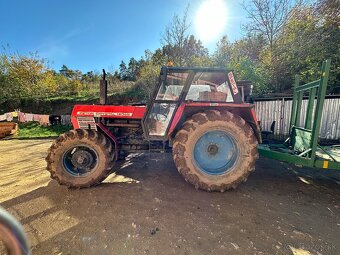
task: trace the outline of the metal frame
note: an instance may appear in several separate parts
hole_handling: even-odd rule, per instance
[[[299,85],[299,75],[295,76],[293,101],[292,108],[290,126],[290,135],[284,144],[272,144],[269,146],[263,145],[259,145],[258,149],[260,154],[266,157],[310,167],[328,168],[340,170],[340,162],[330,155],[331,160],[318,157],[316,153],[318,145],[318,140],[320,129],[321,120],[329,74],[330,66],[330,59],[323,62],[321,69],[321,78],[315,81],[303,85]],[[308,93],[308,102],[305,123],[301,127],[301,107],[303,98],[305,93]],[[307,147],[302,146],[303,150],[297,150],[294,144],[298,138]],[[314,101],[317,96],[316,104],[314,110]],[[287,146],[288,143],[291,146]]]
[[[154,141],[164,141],[164,142],[168,140],[168,135],[169,129],[179,107],[182,102],[184,102],[191,85],[196,73],[201,72],[222,72],[226,74],[226,79],[228,82],[229,89],[234,101],[233,103],[241,103],[242,99],[239,93],[235,95],[233,94],[231,84],[228,73],[233,71],[223,68],[217,68],[183,67],[174,67],[162,66],[160,76],[157,84],[153,92],[152,97],[142,121],[142,126],[144,135],[147,140]],[[175,108],[168,125],[166,130],[164,136],[149,135],[147,120],[155,103],[161,103],[176,104]],[[187,77],[180,95],[177,100],[160,100],[156,99],[159,90],[162,83],[166,81],[169,72],[188,73],[188,77]],[[209,101],[200,101],[200,103],[212,103]]]

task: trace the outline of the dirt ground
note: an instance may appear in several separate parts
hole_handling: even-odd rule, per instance
[[[19,219],[28,234],[33,254],[216,254],[317,254],[340,254],[340,175],[329,171],[302,169],[276,161],[260,158],[253,173],[245,184],[240,185],[236,190],[223,193],[210,193],[196,190],[179,175],[169,154],[150,154],[136,155],[117,165],[118,174],[109,176],[105,183],[91,189],[71,190],[60,186],[49,178],[44,159],[52,140],[12,140],[0,142],[0,204]]]

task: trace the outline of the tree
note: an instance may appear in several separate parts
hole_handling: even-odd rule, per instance
[[[215,51],[213,55],[213,59],[216,66],[225,67],[226,67],[230,60],[232,52],[231,45],[227,38],[227,36],[223,36],[219,41],[217,44],[217,46]]]
[[[332,26],[336,31],[336,28],[339,28],[340,24],[340,1],[328,0],[320,0],[316,3],[315,7],[316,11],[322,16],[320,17],[328,26]]]
[[[150,99],[156,83],[157,83],[158,78],[160,70],[160,66],[155,65],[150,61],[148,61],[141,69],[139,78],[136,83],[137,87],[137,89],[140,89],[145,95],[147,99]]]
[[[184,61],[183,52],[184,42],[189,38],[188,31],[190,25],[187,20],[187,15],[189,6],[187,6],[182,17],[177,14],[175,14],[170,24],[166,28],[164,33],[162,37],[163,51],[168,57],[168,61],[171,61],[177,65],[182,66]]]
[[[149,59],[153,64],[158,65],[166,65],[168,61],[168,58],[164,52],[163,49],[156,49],[154,53],[150,53],[152,54],[151,58],[149,58]],[[148,62],[148,57],[147,56],[147,60]]]
[[[175,14],[171,22],[166,28],[161,40],[162,48],[155,51],[153,60],[155,64],[166,64],[170,62],[177,66],[187,66],[207,63],[207,59],[209,56],[208,50],[203,46],[202,42],[189,33],[190,24],[187,19],[188,7],[187,7],[184,12],[182,16]]]
[[[81,79],[83,75],[81,71],[77,70],[74,70],[70,69],[65,65],[63,65],[59,71],[59,73],[63,75],[65,77],[71,80],[79,80]]]
[[[5,55],[0,55],[0,90],[2,94],[2,95],[0,98],[0,102],[1,102],[10,97],[10,85],[8,82],[8,72],[7,59]]]
[[[208,65],[208,60],[209,56],[208,49],[203,46],[201,41],[196,39],[193,35],[190,35],[184,42],[182,52],[183,50],[183,64],[189,66],[201,66]]]
[[[5,58],[5,63],[7,67],[7,81],[10,86],[7,88],[10,95],[16,97],[25,97],[29,95],[40,95],[41,93],[38,84],[41,78],[43,73],[47,71],[44,59],[40,59],[38,55],[33,53],[28,56],[21,56],[17,54]]]
[[[231,58],[237,59],[237,56],[243,56],[252,61],[256,63],[260,63],[261,61],[261,56],[266,46],[266,41],[262,34],[258,34],[260,35],[252,34],[248,34],[243,38],[234,42],[232,46],[231,54]]]
[[[323,21],[322,31],[320,31],[323,35],[322,42],[325,46],[323,58],[330,58],[332,62],[330,72],[329,93],[340,94],[340,43],[339,45],[340,37],[340,1],[326,0],[319,0],[315,7],[318,14],[319,12],[319,19]]]
[[[266,44],[263,46],[259,56],[259,60],[261,63],[262,69],[265,69],[270,78],[268,86],[271,91],[276,92],[281,92],[287,87],[282,81],[282,77],[286,77],[289,76],[289,71],[285,63],[279,60],[281,56],[279,55],[277,50],[279,41],[278,39],[282,33],[287,23],[291,19],[292,13],[294,8],[298,8],[302,4],[299,0],[296,2],[293,0],[250,0],[250,4],[246,5],[244,2],[243,7],[248,15],[250,22],[244,25],[245,30],[250,34],[254,36],[262,36],[265,40]],[[293,9],[293,2],[295,4]]]
[[[59,71],[60,75],[61,74],[65,77],[69,77],[70,76],[70,72],[69,68],[65,65],[62,65],[61,69]]]
[[[121,80],[127,80],[128,75],[127,73],[127,69],[126,65],[124,61],[121,61],[120,65],[119,66],[119,75]]]
[[[291,18],[286,23],[281,34],[277,39],[275,51],[276,62],[280,63],[281,68],[285,68],[285,71],[281,71],[277,73],[278,80],[285,90],[292,84],[293,75],[288,75],[297,73],[301,74],[301,82],[308,82],[319,78],[319,74],[320,66],[323,60],[330,58],[332,61],[328,90],[331,93],[340,93],[339,79],[340,67],[340,47],[338,42],[340,41],[340,29],[334,25],[338,18],[325,14],[325,12],[332,13],[336,12],[332,1],[321,1],[314,5],[296,7],[292,12]]]
[[[136,81],[138,73],[139,73],[139,63],[136,59],[132,57],[129,62],[127,72],[127,80],[132,81]]]
[[[279,33],[287,20],[291,11],[291,0],[250,0],[247,4],[243,2],[243,9],[247,12],[250,22],[244,25],[244,28],[250,33],[261,34],[266,38],[270,48],[270,52],[272,52],[274,41],[276,37]]]
[[[43,96],[44,95],[46,95],[48,97],[50,95],[58,92],[58,86],[57,81],[55,78],[55,72],[54,72],[51,70],[46,70],[46,72],[42,73],[37,85],[37,86],[39,90],[39,94]]]

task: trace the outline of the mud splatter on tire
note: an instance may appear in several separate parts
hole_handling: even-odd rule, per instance
[[[70,188],[83,188],[96,185],[102,182],[111,172],[115,162],[114,151],[114,147],[109,139],[99,132],[92,130],[75,129],[77,130],[72,130],[61,135],[55,140],[49,149],[47,157],[45,159],[47,163],[47,170],[50,172],[51,178],[57,180],[60,185],[65,185]],[[95,169],[89,174],[85,176],[75,176],[67,172],[63,164],[63,153],[73,147],[80,146],[82,145],[88,146],[96,152],[98,156],[98,163]]]
[[[241,183],[246,181],[248,176],[255,168],[255,163],[258,158],[257,143],[254,133],[251,127],[239,116],[226,111],[209,110],[195,114],[182,125],[182,127],[176,135],[173,142],[173,158],[177,168],[186,181],[194,185],[196,188],[209,191],[218,191],[223,192],[229,189],[235,189]],[[237,160],[230,171],[220,175],[212,175],[202,172],[193,161],[193,152],[196,141],[208,130],[218,130],[225,131],[231,134],[236,142],[239,149],[239,156]]]

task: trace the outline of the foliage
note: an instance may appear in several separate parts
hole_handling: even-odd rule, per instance
[[[149,100],[151,98],[154,87],[158,79],[158,76],[160,72],[160,66],[154,64],[150,61],[140,69],[140,76],[136,84],[138,89],[142,90],[144,95],[145,95],[145,99]]]
[[[183,15],[175,15],[165,29],[161,39],[161,46],[153,51],[146,50],[144,55],[138,59],[131,57],[127,63],[121,61],[118,70],[112,70],[106,74],[109,85],[108,90],[110,95],[122,95],[135,100],[149,100],[158,78],[160,67],[171,62],[176,66],[209,66],[224,67],[235,70],[235,75],[238,79],[251,80],[254,86],[254,92],[259,95],[281,92],[290,92],[294,74],[301,74],[301,82],[308,82],[317,78],[322,61],[328,58],[332,59],[331,72],[328,92],[333,94],[340,93],[340,26],[340,1],[320,0],[314,3],[290,0],[250,0],[244,7],[249,16],[249,20],[244,25],[246,36],[231,43],[225,35],[218,41],[215,52],[209,53],[200,40],[190,33],[190,23],[187,16],[188,8],[184,11]],[[80,98],[99,97],[99,81],[102,77],[98,71],[90,71],[83,73],[63,65],[58,72],[48,68],[48,61],[39,57],[36,53],[26,56],[5,52],[0,53],[0,87],[1,95],[0,102],[9,99],[64,97]]]
[[[290,87],[289,81],[293,78],[287,79],[285,74],[296,73],[300,73],[302,82],[308,82],[317,79],[320,75],[319,71],[322,60],[329,58],[332,60],[329,84],[329,93],[340,93],[339,85],[340,63],[340,46],[338,42],[340,41],[340,32],[339,27],[336,27],[334,23],[336,19],[323,13],[325,9],[315,6],[306,6],[295,8],[292,12],[292,16],[283,29],[277,41],[277,46],[275,50],[277,58],[277,63],[280,63],[281,68],[284,68],[284,72],[281,71],[282,76],[277,75],[280,82],[286,89]],[[324,2],[320,5],[330,11],[330,5],[328,9],[323,5],[327,2]],[[338,15],[338,26],[340,23],[340,19]]]
[[[339,44],[340,36],[340,1],[320,0],[316,3],[312,4],[302,4],[302,1],[292,2],[288,0],[279,0],[265,1],[251,0],[257,10],[250,15],[251,24],[257,24],[256,34],[265,37],[267,43],[258,48],[260,52],[258,60],[252,60],[267,72],[268,80],[263,84],[267,91],[276,92],[283,92],[291,89],[294,74],[301,74],[302,83],[317,79],[322,61],[329,58],[332,60],[331,71],[328,92],[333,94],[340,93],[340,71],[339,67],[340,59],[340,48]],[[245,27],[251,35],[254,31],[254,27]],[[259,17],[263,24],[258,23]],[[263,5],[269,5],[265,9]],[[277,13],[278,17],[272,16]],[[278,6],[276,9],[272,6]]]
[[[195,38],[194,36],[188,33],[190,25],[187,19],[188,6],[182,17],[175,14],[170,24],[166,28],[162,38],[162,46],[161,50],[156,51],[158,58],[163,60],[163,63],[156,59],[156,63],[165,65],[164,60],[172,63],[177,66],[189,66],[206,64],[204,60],[203,62],[199,59],[205,59],[206,61],[209,56],[207,48],[205,48],[200,40]]]
[[[276,37],[280,32],[281,29],[284,25],[289,16],[291,9],[291,0],[251,0],[243,4],[243,9],[247,12],[250,22],[244,25],[245,29],[251,33],[263,35],[266,39],[269,45],[271,52],[274,45],[274,41]]]

